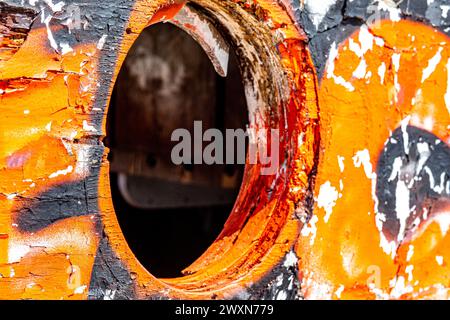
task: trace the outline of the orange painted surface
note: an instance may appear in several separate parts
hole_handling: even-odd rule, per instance
[[[445,224],[439,226],[438,215],[432,217],[415,232],[412,237],[391,248],[377,226],[376,202],[373,194],[378,158],[390,133],[407,121],[411,125],[430,131],[445,142],[450,143],[448,107],[446,103],[450,41],[448,37],[422,24],[406,21],[396,23],[385,22],[372,30],[363,29],[338,46],[335,56],[328,63],[320,90],[321,136],[321,152],[315,191],[316,202],[315,215],[307,227],[303,229],[298,251],[302,258],[300,266],[307,298],[346,298],[350,299],[395,298],[421,298],[446,297],[449,284],[449,266],[446,262],[450,257],[450,239]],[[329,208],[321,200],[327,193],[336,195]],[[367,64],[363,72],[355,73],[361,63]],[[439,51],[441,56],[436,65],[431,62]],[[448,208],[441,209],[448,214]],[[436,260],[445,261],[440,265]]]
[[[86,298],[88,293],[92,267],[97,247],[98,239],[93,218],[88,216],[61,220],[38,232],[26,232],[18,230],[19,211],[27,199],[32,199],[55,186],[84,178],[86,164],[80,162],[82,149],[72,143],[86,134],[82,124],[89,119],[87,112],[95,92],[97,48],[93,44],[80,45],[65,55],[58,54],[49,46],[46,28],[36,28],[31,30],[24,44],[12,58],[2,64],[0,79],[3,92],[0,97],[2,114],[0,121],[0,178],[2,182],[0,189],[0,235],[0,297],[8,299],[57,299]],[[32,209],[20,213],[33,214]],[[91,90],[82,90],[90,86]]]
[[[110,198],[108,167],[103,167],[100,182],[99,198],[102,217],[106,232],[118,256],[133,273],[139,298],[155,296],[159,291],[172,298],[198,299],[229,298],[244,293],[246,287],[252,283],[256,283],[266,277],[277,264],[282,263],[284,258],[293,249],[302,224],[292,214],[295,202],[304,199],[308,183],[307,173],[313,168],[313,153],[309,152],[314,145],[317,126],[316,93],[316,79],[310,58],[303,41],[306,36],[292,25],[290,19],[280,6],[266,1],[261,1],[261,5],[268,8],[267,17],[279,23],[287,39],[280,38],[277,27],[269,33],[278,41],[277,48],[282,67],[292,78],[292,88],[299,88],[292,91],[290,98],[284,106],[270,106],[276,113],[286,110],[277,127],[284,129],[282,147],[296,146],[286,163],[286,170],[281,169],[280,176],[260,177],[260,165],[247,167],[244,183],[234,208],[220,236],[200,258],[185,270],[186,277],[171,279],[157,279],[141,266],[127,245],[116,219]],[[118,68],[139,32],[149,23],[144,17],[151,15],[152,9],[147,7],[144,2],[137,2],[127,29],[134,32],[125,33]],[[311,137],[298,149],[298,136],[302,133]],[[274,178],[279,181],[270,200],[267,193],[268,187],[274,184]],[[270,127],[271,118],[262,113],[264,125]],[[263,190],[256,194],[253,190]],[[155,3],[155,10],[159,10]]]
[[[275,78],[282,75],[287,84],[276,105],[260,105],[253,116],[261,127],[281,129],[281,153],[278,176],[260,177],[260,166],[248,166],[239,198],[221,235],[195,263],[187,268],[185,277],[174,279],[156,279],[141,265],[129,248],[118,224],[111,199],[107,150],[101,159],[89,159],[85,153],[94,147],[83,140],[101,139],[105,128],[107,110],[93,110],[94,100],[98,97],[99,63],[103,53],[97,43],[81,43],[64,54],[55,51],[50,45],[46,27],[34,27],[21,48],[7,61],[0,61],[0,181],[0,299],[87,299],[94,260],[103,232],[115,254],[131,274],[137,298],[155,297],[201,299],[236,297],[270,274],[276,266],[287,262],[298,264],[302,293],[307,299],[320,298],[368,299],[446,297],[449,284],[450,239],[443,219],[450,209],[445,204],[410,236],[393,249],[384,239],[377,222],[376,201],[373,194],[378,157],[391,133],[405,122],[433,133],[443,141],[449,143],[449,110],[446,101],[449,77],[450,43],[448,37],[425,25],[408,21],[386,22],[369,30],[363,28],[333,49],[323,79],[319,85],[305,41],[305,34],[295,26],[283,7],[274,1],[262,0],[249,5],[236,2],[236,10],[245,17],[248,25],[259,29],[245,38],[252,45],[260,45],[265,57],[273,59],[270,64],[279,74],[266,73]],[[96,162],[101,164],[98,187],[90,196],[98,199],[100,214],[95,216],[80,212],[80,216],[59,220],[36,232],[21,231],[17,222],[22,214],[33,214],[26,205],[27,200],[37,198],[52,188],[85,179]],[[182,8],[185,2],[149,1],[137,1],[124,31],[117,63],[110,71],[117,75],[129,49],[142,30],[150,24],[170,19]],[[314,181],[314,212],[309,216],[308,189]],[[94,112],[103,112],[103,128],[93,126]],[[243,37],[244,32],[234,24],[231,32]],[[438,53],[440,57],[436,64],[430,62]],[[317,164],[317,178],[311,178]],[[268,79],[270,85],[278,79]]]

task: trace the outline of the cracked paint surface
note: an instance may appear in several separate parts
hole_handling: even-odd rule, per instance
[[[448,225],[445,221],[448,214],[448,198],[445,188],[449,178],[448,171],[449,116],[445,99],[448,79],[447,60],[449,40],[446,35],[422,24],[409,21],[385,21],[378,27],[364,27],[337,47],[337,53],[331,56],[326,68],[344,80],[336,82],[336,77],[324,76],[321,85],[321,156],[316,183],[316,190],[325,183],[344,186],[343,197],[336,201],[331,215],[318,204],[315,211],[318,217],[314,244],[310,244],[308,237],[300,240],[304,259],[300,263],[304,278],[306,298],[381,298],[420,298],[445,297],[448,284],[448,266],[437,262],[443,262],[448,254]],[[355,76],[355,70],[359,70],[362,60],[365,66],[361,76]],[[382,65],[384,72],[377,72]],[[318,283],[323,287],[318,291]]]
[[[449,9],[443,1],[301,0],[166,1],[160,0],[114,1],[106,3],[75,1],[59,2],[32,0],[0,2],[0,121],[0,298],[17,299],[174,299],[178,298],[199,299],[257,298],[264,299],[349,299],[447,298],[448,285],[449,175],[449,119],[450,102]],[[259,176],[260,166],[247,166],[241,193],[220,237],[179,279],[157,279],[141,266],[127,245],[114,214],[109,186],[107,152],[102,143],[109,98],[113,83],[127,52],[144,27],[160,22],[180,23],[180,15],[193,5],[216,22],[218,29],[206,25],[188,26],[210,49],[224,40],[214,33],[224,31],[240,59],[251,125],[257,128],[280,128],[280,165],[275,176]],[[222,51],[210,54],[220,72],[225,73]]]

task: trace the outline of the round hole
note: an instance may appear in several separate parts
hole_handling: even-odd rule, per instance
[[[236,57],[231,54],[228,66],[228,74],[226,78],[219,76],[201,46],[184,31],[173,25],[160,23],[147,28],[143,31],[129,52],[120,72],[113,92],[108,116],[106,145],[115,156],[111,160],[110,182],[114,208],[124,236],[137,259],[154,275],[161,278],[182,277],[182,271],[200,257],[219,235],[234,205],[242,180],[244,165],[220,165],[190,164],[174,165],[171,158],[171,150],[177,143],[171,141],[171,135],[174,130],[181,128],[189,130],[194,138],[194,121],[202,121],[203,132],[210,128],[217,128],[225,135],[225,129],[245,129],[248,115],[243,84],[240,75]]]

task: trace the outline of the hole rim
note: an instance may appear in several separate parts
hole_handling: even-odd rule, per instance
[[[291,22],[294,30],[293,48],[289,47],[290,41],[281,51],[276,42],[276,35],[250,13],[231,0],[222,1],[214,0],[197,0],[188,2],[208,13],[210,19],[219,24],[226,35],[241,65],[241,74],[244,84],[250,116],[251,125],[263,124],[270,128],[282,128],[280,138],[285,162],[280,162],[276,178],[283,180],[275,184],[283,187],[276,191],[277,200],[272,205],[267,204],[258,212],[271,219],[263,231],[270,231],[256,239],[261,243],[266,243],[266,247],[250,259],[243,254],[228,263],[229,270],[214,270],[210,265],[227,259],[228,250],[223,256],[216,255],[192,274],[180,278],[168,279],[157,279],[141,265],[128,246],[118,224],[110,194],[109,181],[109,164],[102,167],[100,176],[99,201],[105,233],[118,257],[128,268],[133,276],[135,288],[140,297],[160,297],[188,299],[209,298],[229,298],[238,293],[244,284],[261,280],[276,264],[270,259],[274,252],[279,261],[290,251],[295,250],[295,246],[301,227],[305,221],[295,218],[299,206],[308,212],[308,191],[312,190],[311,182],[318,151],[318,123],[317,104],[308,101],[316,101],[317,80],[311,59],[308,53],[304,35],[293,23],[285,9],[278,4],[272,9],[278,14],[282,14],[284,19]],[[252,186],[267,187],[260,175],[255,174],[259,168],[247,164],[237,200],[224,229],[218,239],[226,235],[227,226],[236,226],[236,219],[240,217],[239,208],[246,206],[251,209],[253,205],[247,199],[248,191]],[[255,65],[263,78],[253,69],[254,64],[242,62],[244,58],[255,57],[256,48],[263,49],[264,54],[273,59],[264,59],[265,63]],[[308,135],[308,146],[292,150],[293,144],[301,133]],[[296,174],[302,176],[295,182],[303,190],[296,195],[289,190],[290,182]],[[256,38],[247,38],[248,43],[245,47],[239,41],[251,29],[264,29],[264,33],[251,32]],[[129,49],[147,24],[142,24],[140,32],[130,35],[125,47]],[[124,50],[117,64],[112,87],[128,50]],[[242,233],[247,226],[248,218],[254,217],[254,212],[250,212],[242,227],[235,229]],[[216,244],[217,240],[197,261],[211,256],[211,248]],[[145,13],[151,18],[157,11],[154,7],[149,14],[148,9]],[[289,51],[293,49],[298,51],[299,57]],[[241,21],[248,21],[244,26],[240,25]],[[269,260],[269,264],[264,264],[263,259]],[[309,120],[302,124],[301,118]],[[280,238],[284,239],[284,243],[278,243]],[[312,154],[304,154],[305,149]],[[163,5],[167,1],[160,1]],[[230,25],[237,29],[232,30]],[[240,263],[234,261],[241,259]],[[294,121],[290,121],[291,115]]]

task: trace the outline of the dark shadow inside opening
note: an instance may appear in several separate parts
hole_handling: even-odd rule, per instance
[[[217,75],[205,52],[188,34],[173,25],[167,23],[154,25],[144,30],[131,49],[120,71],[113,93],[108,114],[107,133],[104,143],[110,149],[109,160],[111,164],[111,189],[114,207],[122,230],[129,245],[139,261],[154,275],[161,278],[177,277],[208,248],[219,234],[232,209],[240,187],[244,168],[244,164],[224,165],[174,165],[171,157],[171,151],[177,143],[171,141],[172,132],[179,128],[188,129],[193,136],[194,121],[202,121],[203,132],[209,128],[218,128],[224,133],[226,129],[245,129],[247,122],[247,109],[244,90],[236,56],[231,54],[226,79]]]

